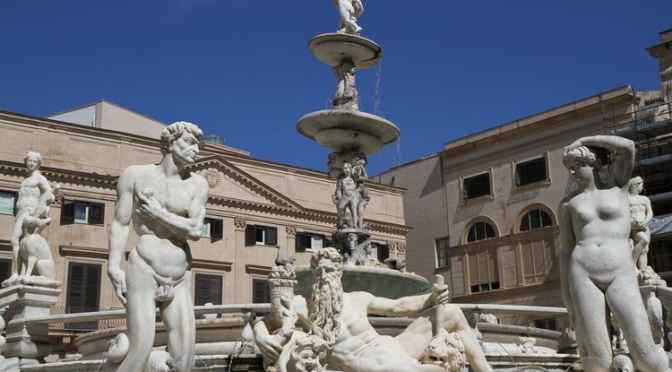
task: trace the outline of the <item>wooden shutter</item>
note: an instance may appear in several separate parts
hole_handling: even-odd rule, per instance
[[[61,207],[61,224],[63,225],[70,224],[74,223],[74,208],[75,202],[71,200],[64,200]]]
[[[211,303],[215,305],[218,305],[222,303],[222,277],[217,275],[212,275],[196,274],[195,296],[194,300],[196,305],[204,305],[207,303]]]
[[[105,205],[101,203],[90,203],[89,207],[88,222],[90,224],[95,224],[100,225],[104,224],[104,210]]]
[[[249,223],[246,227],[245,234],[245,245],[248,246],[252,246],[256,245],[256,226],[254,225],[249,225]]]
[[[253,303],[266,303],[270,302],[270,294],[267,280],[259,279],[253,279],[253,294],[252,292]]]
[[[277,228],[271,227],[266,227],[265,230],[265,240],[264,244],[267,245],[277,245]]]
[[[216,219],[210,219],[210,224],[211,222],[210,229],[210,235],[211,239],[221,239],[223,236],[223,224],[222,220]]]

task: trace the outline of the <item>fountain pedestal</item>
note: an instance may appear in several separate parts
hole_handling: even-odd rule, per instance
[[[26,322],[29,318],[49,316],[52,305],[56,303],[61,291],[60,289],[23,285],[17,285],[0,290],[0,307],[7,308],[6,344],[2,348],[2,355],[7,359],[0,363],[0,369],[13,365],[24,366],[43,363],[43,358],[51,353],[52,349],[48,333],[50,324],[46,323]]]

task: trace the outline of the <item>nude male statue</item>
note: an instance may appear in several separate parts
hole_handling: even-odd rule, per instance
[[[361,226],[357,226],[358,222],[361,221],[358,216],[358,207],[360,200],[360,196],[357,183],[352,176],[352,166],[349,162],[344,162],[342,168],[342,176],[338,181],[336,191],[334,195],[334,201],[337,206],[338,218],[338,223],[340,228],[350,227],[351,228],[361,228]]]
[[[14,272],[7,282],[12,282],[19,276],[22,269],[20,253],[20,241],[26,228],[23,223],[28,217],[33,217],[30,224],[44,226],[50,223],[51,219],[48,215],[48,207],[55,199],[53,191],[47,180],[41,173],[39,169],[42,159],[40,154],[34,151],[30,151],[25,155],[24,160],[28,175],[19,187],[16,208],[17,212],[12,234],[11,239],[14,267]]]
[[[491,371],[475,336],[459,307],[447,303],[449,298],[447,287],[435,285],[430,294],[403,297],[395,300],[378,297],[366,292],[344,292],[341,284],[342,266],[342,257],[336,249],[329,247],[314,253],[311,259],[313,282],[312,294],[309,303],[303,296],[295,296],[293,307],[300,325],[312,335],[325,341],[328,346],[324,361],[334,367],[344,371],[371,372],[445,371],[444,367],[428,364],[422,364],[418,361],[432,338],[432,323],[426,318],[418,318],[401,334],[396,337],[382,336],[369,323],[367,315],[372,314],[393,317],[411,316],[439,304],[446,304],[445,317],[442,324],[447,331],[457,333],[465,346],[467,359],[474,371]],[[254,325],[256,343],[263,355],[274,361],[283,350],[283,344],[287,341],[283,335],[273,332],[281,327],[281,320],[271,314]]]
[[[560,271],[562,296],[575,331],[580,355],[585,371],[608,371],[612,362],[612,351],[608,328],[608,309],[612,312],[622,329],[635,364],[640,371],[669,371],[668,361],[664,351],[655,345],[644,305],[640,294],[629,241],[631,223],[628,190],[628,183],[632,170],[635,153],[634,143],[626,138],[611,136],[593,136],[579,139],[564,149],[563,162],[576,182],[578,189],[564,197],[559,206],[560,224]],[[611,152],[611,170],[603,180],[600,176],[601,161],[591,147],[603,148]]]
[[[631,179],[628,186],[631,223],[631,236],[633,240],[633,259],[638,270],[644,270],[648,265],[647,253],[648,253],[651,234],[648,225],[653,217],[653,212],[649,198],[640,194],[643,189],[643,179],[638,176]]]
[[[172,360],[173,368],[179,371],[189,371],[193,369],[195,346],[195,328],[191,282],[191,252],[186,240],[199,240],[204,219],[208,188],[206,179],[185,170],[185,166],[194,163],[199,152],[198,144],[203,132],[193,124],[185,122],[177,122],[163,129],[161,136],[161,149],[164,156],[159,164],[129,166],[122,173],[118,182],[118,198],[109,238],[109,256],[108,275],[127,311],[127,328],[130,350],[117,370],[131,372],[143,370],[153,346],[155,326],[155,301],[159,301],[163,320],[168,334],[168,351]],[[137,245],[129,255],[126,274],[120,267],[128,239],[131,223],[139,236]]]

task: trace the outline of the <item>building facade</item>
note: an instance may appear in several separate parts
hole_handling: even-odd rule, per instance
[[[378,182],[408,188],[404,198],[406,223],[414,227],[406,237],[414,253],[407,258],[409,270],[427,277],[440,273],[449,278],[453,303],[488,303],[539,306],[564,306],[561,298],[558,266],[559,236],[557,207],[562,197],[574,188],[562,161],[562,148],[580,137],[599,134],[615,134],[636,122],[637,113],[643,108],[642,95],[625,86],[527,117],[447,143],[440,153],[394,168],[378,176]],[[540,314],[537,318],[526,316],[504,316],[500,322],[561,330],[567,319],[546,318]]]
[[[91,105],[102,106],[103,117],[97,116],[96,122],[115,122],[104,118],[105,113],[122,114],[124,124],[119,131],[90,124],[88,119],[76,124],[0,111],[0,254],[0,280],[8,277],[12,271],[10,236],[14,222],[16,193],[26,174],[23,158],[28,151],[39,151],[42,156],[41,172],[53,184],[62,185],[56,201],[51,208],[52,223],[42,232],[52,250],[58,279],[63,282],[62,292],[53,313],[69,313],[123,308],[107,276],[108,230],[114,215],[117,179],[124,168],[133,164],[159,163],[161,156],[158,140],[162,124],[106,102]],[[196,305],[267,302],[269,297],[266,279],[278,253],[296,257],[299,265],[308,264],[310,256],[306,249],[317,249],[327,245],[336,221],[336,211],[331,199],[336,186],[325,173],[252,158],[247,152],[211,142],[202,142],[199,160],[189,169],[206,179],[210,188],[205,222],[201,240],[190,243],[193,259],[193,292]],[[409,229],[404,223],[402,189],[373,183],[368,183],[371,198],[366,215],[374,243],[382,259],[387,254],[403,258],[405,254],[405,235]],[[65,325],[63,332],[101,327],[98,323]],[[85,112],[69,112],[58,114],[61,119],[90,115],[90,106],[85,106]],[[137,239],[132,232],[126,253],[132,249]],[[155,132],[151,137],[145,136],[149,132]]]

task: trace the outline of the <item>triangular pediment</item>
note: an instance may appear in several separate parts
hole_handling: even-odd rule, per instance
[[[221,156],[213,155],[198,160],[197,163],[189,167],[191,171],[204,177],[208,183],[209,188],[209,197],[212,200],[227,201],[238,203],[253,204],[270,206],[293,209],[303,209],[300,205],[294,201],[238,167]]]

